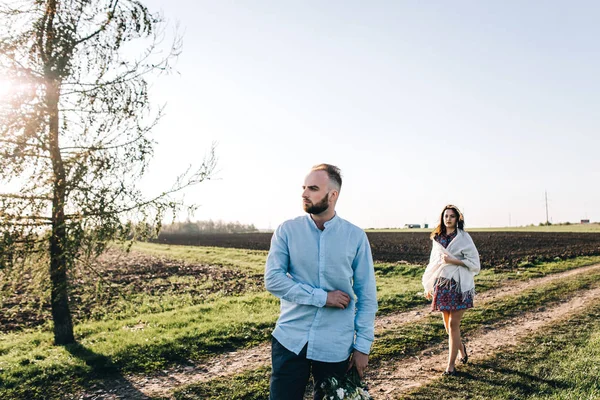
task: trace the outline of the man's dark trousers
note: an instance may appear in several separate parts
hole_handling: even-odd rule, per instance
[[[272,340],[272,372],[270,384],[270,400],[302,400],[304,395],[311,371],[311,366],[315,384],[314,399],[322,399],[323,395],[320,390],[320,383],[324,381],[331,376],[343,376],[346,372],[349,360],[333,363],[322,362],[306,359],[307,345],[305,345],[301,352],[297,355],[286,348],[273,337]]]

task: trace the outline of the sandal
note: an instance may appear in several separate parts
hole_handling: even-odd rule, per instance
[[[461,363],[466,364],[468,363],[468,355],[465,343],[464,344],[464,340],[462,343],[464,351],[464,357],[460,358]]]

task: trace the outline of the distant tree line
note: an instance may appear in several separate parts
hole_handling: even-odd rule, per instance
[[[247,233],[258,232],[258,230],[254,224],[242,224],[238,221],[234,222],[227,222],[220,220],[215,221],[211,220],[206,221],[195,221],[177,222],[169,225],[163,226],[159,234],[159,236],[191,235],[192,236],[204,234],[219,234],[242,233]]]

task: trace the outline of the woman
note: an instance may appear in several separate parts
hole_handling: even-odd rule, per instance
[[[432,246],[430,261],[424,273],[422,280],[425,291],[425,295],[428,299],[432,298],[432,311],[441,311],[443,315],[444,326],[449,337],[449,354],[447,367],[443,375],[456,375],[455,364],[459,351],[463,364],[468,362],[467,350],[461,338],[460,323],[463,315],[466,310],[473,307],[473,298],[475,294],[474,277],[480,270],[479,254],[469,234],[464,231],[464,218],[456,206],[448,204],[442,211],[439,224],[431,234]]]

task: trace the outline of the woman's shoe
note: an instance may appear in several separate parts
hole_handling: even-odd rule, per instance
[[[457,376],[457,371],[455,370],[451,370],[453,371],[444,371],[442,375],[442,376],[446,377],[447,376]]]
[[[468,355],[465,343],[463,341],[462,343],[464,352],[463,350],[464,357],[460,358],[461,363],[466,364],[468,363]]]

